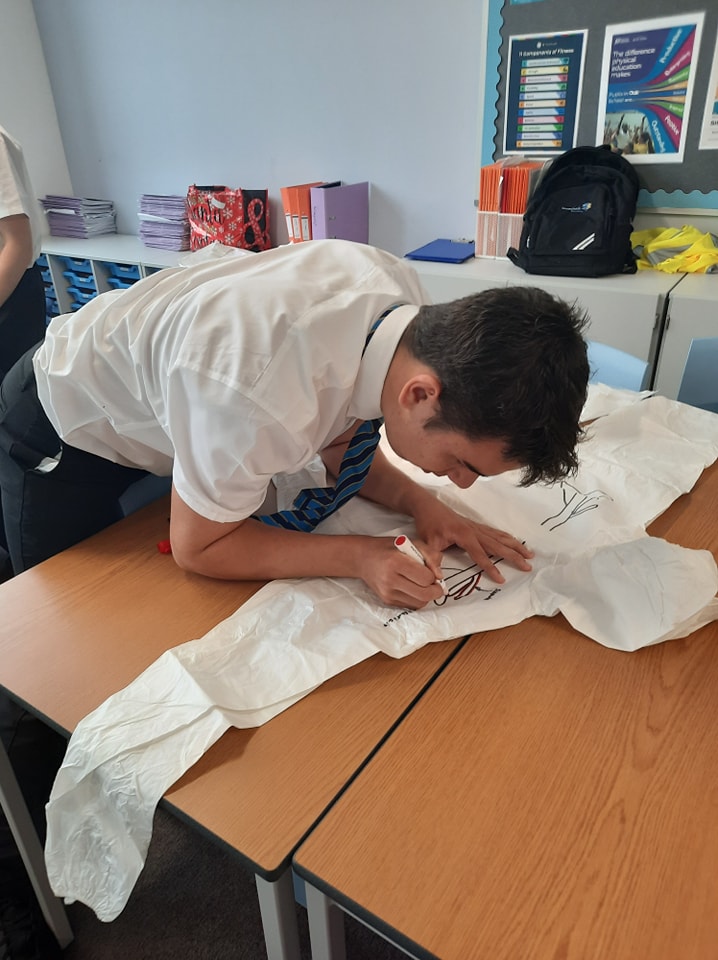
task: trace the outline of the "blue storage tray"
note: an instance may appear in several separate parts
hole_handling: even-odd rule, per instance
[[[80,289],[96,291],[96,286],[94,277],[90,274],[77,273],[73,271],[63,271],[63,275],[68,279],[70,285]]]
[[[49,268],[46,267],[41,269],[41,274],[44,284],[52,284],[52,277]]]
[[[68,293],[75,301],[81,305],[88,302],[98,295],[96,290],[86,290],[80,289],[74,286],[68,288]]]
[[[107,283],[115,289],[126,289],[132,286],[137,281],[134,279],[125,279],[118,277],[109,277]]]
[[[140,279],[140,269],[138,264],[128,264],[109,262],[105,262],[105,265],[112,277],[136,280]]]
[[[48,268],[48,262],[45,254],[40,254],[36,261],[36,262],[41,269]]]
[[[81,258],[75,258],[64,256],[58,256],[58,260],[63,264],[64,269],[82,272],[83,273],[92,273],[91,263],[89,259]]]

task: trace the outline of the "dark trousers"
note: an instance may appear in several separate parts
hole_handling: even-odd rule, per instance
[[[0,489],[6,542],[16,574],[22,572],[113,523],[124,515],[118,500],[129,486],[148,474],[144,471],[126,468],[62,444],[38,400],[32,360],[37,344],[19,359],[0,384]],[[44,833],[44,807],[67,744],[63,737],[13,702],[6,694],[0,694],[0,734],[41,837]],[[28,889],[23,867],[6,822],[0,817],[0,899],[4,891]],[[56,468],[45,474],[37,469],[44,459],[54,457],[62,450]],[[2,681],[2,665],[0,661],[0,685]]]
[[[27,270],[10,296],[0,307],[0,381],[19,358],[29,349],[44,337],[46,325],[46,315],[45,292],[40,269],[36,264]]]

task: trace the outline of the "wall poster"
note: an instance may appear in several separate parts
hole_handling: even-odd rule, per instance
[[[718,149],[718,40],[716,45],[706,99],[706,105],[701,130],[699,149]]]
[[[684,154],[685,140],[704,14],[699,12],[628,23],[609,25],[606,29],[599,100],[597,142],[609,143],[636,163],[681,162]]]
[[[586,29],[569,33],[537,34],[511,37],[504,137],[504,154],[524,154],[541,155],[562,153],[575,145],[578,108],[581,90],[586,42]]]

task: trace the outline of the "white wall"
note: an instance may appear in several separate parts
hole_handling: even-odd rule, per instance
[[[274,242],[286,242],[286,229],[279,209],[280,185],[326,179],[371,181],[370,241],[399,254],[438,236],[473,236],[484,59],[483,23],[486,0],[274,0],[268,3],[235,0],[33,0],[75,192],[116,201],[119,231],[137,233],[136,206],[141,193],[184,193],[191,182],[270,188]]]
[[[31,0],[0,0],[0,122],[22,145],[37,197],[50,193],[72,193],[71,182],[62,142],[53,98]]]

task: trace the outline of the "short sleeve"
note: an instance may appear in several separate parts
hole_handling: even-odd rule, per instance
[[[174,448],[173,484],[179,496],[194,511],[207,519],[219,522],[232,522],[250,516],[260,508],[273,474],[298,469],[310,458],[286,429],[233,387],[190,368],[183,367],[172,370],[167,385],[165,428]]]

